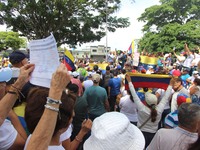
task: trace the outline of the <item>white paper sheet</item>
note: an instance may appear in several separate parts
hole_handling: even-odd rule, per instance
[[[132,65],[134,66],[138,66],[139,64],[139,60],[140,54],[136,52],[135,52],[133,57],[133,61]]]
[[[30,63],[31,63],[35,64],[35,68],[31,76],[30,82],[35,85],[39,85],[40,86],[49,88],[52,76],[52,75],[56,70],[60,63],[59,62],[59,54],[58,54],[56,42],[54,36],[51,34],[50,36],[44,39],[35,40],[31,41],[29,45],[30,51]]]

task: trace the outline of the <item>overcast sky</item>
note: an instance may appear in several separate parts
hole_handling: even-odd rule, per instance
[[[114,15],[117,15],[119,17],[129,17],[129,20],[131,24],[128,28],[121,29],[117,29],[116,32],[112,33],[108,32],[108,46],[111,47],[112,50],[118,49],[123,50],[127,50],[130,45],[132,40],[141,38],[143,34],[141,30],[144,23],[142,22],[138,22],[137,19],[143,13],[145,9],[153,5],[159,4],[159,0],[135,0],[135,3],[131,2],[133,0],[122,0],[122,2],[121,9]],[[81,47],[78,47],[78,49],[85,48],[88,46],[106,45],[106,37],[102,38],[100,42],[87,43],[82,45]],[[0,31],[4,31],[6,30],[6,26],[0,26]]]
[[[159,0],[135,0],[135,3],[131,2],[131,0],[122,0],[122,4],[121,9],[115,14],[119,17],[129,17],[129,20],[131,24],[128,28],[121,29],[117,29],[116,32],[112,33],[108,33],[108,46],[113,50],[117,49],[122,50],[127,50],[129,47],[133,39],[137,39],[141,38],[143,34],[141,30],[144,24],[143,22],[138,22],[137,19],[145,10],[147,8],[153,5],[159,4]],[[81,46],[83,48],[85,48],[87,46],[106,45],[106,37],[102,38],[100,42],[87,43]]]

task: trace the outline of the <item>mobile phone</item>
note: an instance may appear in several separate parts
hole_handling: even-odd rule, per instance
[[[85,116],[86,121],[88,118],[89,120],[89,117],[87,113]]]

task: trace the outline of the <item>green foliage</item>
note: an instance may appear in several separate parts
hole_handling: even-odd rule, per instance
[[[2,57],[5,58],[7,58],[9,55],[9,53],[5,51],[2,52]]]
[[[72,46],[79,44],[100,40],[105,34],[105,24],[107,20],[108,26],[108,31],[114,32],[118,28],[124,28],[130,25],[128,18],[119,18],[113,15],[120,7],[120,0],[107,0],[107,4],[105,0],[45,0],[39,0],[36,4],[35,0],[26,0],[20,1],[12,0],[8,0],[8,5],[0,1],[0,22],[4,23],[13,28],[14,31],[19,31],[25,36],[29,39],[35,39],[47,37],[52,31],[54,35],[58,44],[58,46],[62,44],[68,44]]]
[[[184,43],[188,43],[189,47],[192,49],[198,45],[200,45],[200,1],[198,0],[160,0],[161,5],[157,5],[147,8],[143,14],[138,19],[139,21],[143,21],[146,23],[143,28],[144,33],[145,33],[144,37],[140,41],[140,50],[145,48],[149,51],[162,51],[167,52],[171,51],[174,46],[180,52],[183,48]]]
[[[6,47],[10,47],[14,49],[19,49],[17,48],[24,47],[26,43],[26,42],[24,38],[20,38],[18,33],[16,32],[0,32],[0,50],[4,49]]]

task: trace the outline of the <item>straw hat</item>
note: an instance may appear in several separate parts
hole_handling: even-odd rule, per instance
[[[93,121],[93,125],[91,131],[91,136],[85,141],[84,146],[84,150],[134,150],[143,150],[145,145],[145,141],[144,137],[142,133],[135,125],[131,124],[127,117],[123,114],[118,112],[108,112],[110,113],[105,113]]]

